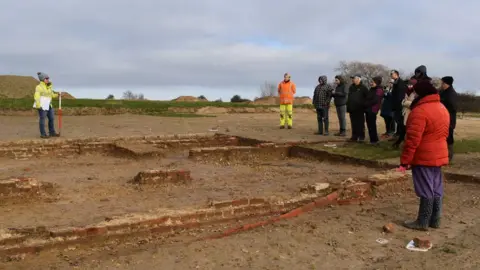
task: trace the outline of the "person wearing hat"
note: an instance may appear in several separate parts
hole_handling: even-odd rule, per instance
[[[442,103],[446,108],[450,114],[449,135],[447,139],[449,158],[450,162],[453,159],[454,151],[453,147],[454,143],[454,130],[456,126],[457,110],[457,94],[453,86],[454,79],[450,76],[446,76],[441,79],[442,83],[440,89],[440,98]]]
[[[377,76],[372,79],[370,85],[371,87],[367,95],[365,104],[366,110],[365,112],[368,131],[371,144],[377,144],[379,141],[376,122],[378,112],[380,108],[384,94],[382,86],[381,87],[382,81],[382,77]]]
[[[405,133],[405,129],[403,113],[403,107],[402,102],[405,97],[407,90],[407,86],[404,80],[401,79],[397,70],[392,70],[390,74],[393,80],[392,93],[391,103],[392,101],[392,109],[394,116],[394,120],[396,123],[397,129],[395,134],[397,138],[402,138],[400,141],[397,139],[395,143],[391,146],[398,149],[400,143],[403,139]]]
[[[361,75],[357,74],[353,76],[353,84],[349,87],[349,91],[347,101],[347,112],[349,113],[351,125],[352,135],[349,141],[359,142],[363,142],[365,139],[365,110],[366,98],[368,94],[368,89],[362,82]]]
[[[425,65],[419,65],[414,71],[414,77],[418,82],[421,81],[426,81],[431,83],[432,82],[432,78],[427,75],[427,69]]]
[[[435,228],[439,228],[442,208],[443,188],[442,172],[441,167],[449,164],[447,145],[446,140],[449,134],[449,128],[450,116],[448,111],[442,104],[437,90],[430,82],[423,80],[414,85],[414,90],[417,96],[411,105],[411,111],[407,120],[406,135],[402,153],[401,155],[399,171],[404,171],[410,166],[412,170],[412,175],[415,193],[420,199],[419,209],[416,221],[405,222],[404,226],[411,229],[420,230],[428,230],[429,227]]]
[[[52,84],[48,75],[42,72],[37,73],[40,83],[36,86],[34,96],[34,107],[38,110],[39,118],[39,126],[40,134],[41,138],[58,137],[59,135],[55,130],[54,114],[54,110],[51,103],[51,99],[59,97],[57,93],[52,90]],[[41,102],[41,97],[50,98],[50,104],[48,105],[48,109],[43,108]],[[48,126],[49,134],[46,133],[45,128],[45,118],[48,118]]]

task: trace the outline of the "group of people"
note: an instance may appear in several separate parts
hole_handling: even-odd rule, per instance
[[[398,70],[392,70],[390,74],[391,78],[386,87],[382,87],[382,77],[373,77],[368,88],[363,82],[362,76],[358,74],[351,76],[352,82],[347,91],[347,84],[342,76],[335,76],[335,86],[329,84],[326,76],[320,76],[313,95],[313,104],[317,113],[318,130],[315,134],[324,135],[329,135],[329,111],[332,99],[335,106],[339,123],[339,131],[334,135],[339,136],[346,136],[346,114],[349,114],[351,125],[351,134],[350,141],[362,143],[365,139],[365,122],[367,127],[371,145],[376,145],[379,141],[377,126],[377,118],[378,112],[384,118],[386,131],[381,137],[393,139],[393,147],[398,148],[403,141],[403,147],[398,170],[403,171],[411,168],[415,191],[420,200],[418,215],[416,220],[404,222],[404,226],[411,229],[422,230],[439,227],[441,218],[443,191],[443,183],[441,167],[449,164],[453,157],[454,131],[456,126],[457,94],[453,86],[454,79],[450,76],[442,77],[440,90],[432,84],[432,80],[427,74],[427,68],[423,65],[416,68],[412,77],[406,81],[401,78]],[[280,126],[284,128],[286,118],[288,127],[292,129],[292,111],[293,97],[296,91],[295,85],[290,79],[290,75],[285,73],[284,80],[278,85],[278,92],[280,96]]]

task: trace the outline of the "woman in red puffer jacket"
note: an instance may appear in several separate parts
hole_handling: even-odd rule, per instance
[[[450,117],[448,112],[441,102],[437,89],[429,81],[421,81],[414,85],[414,90],[418,96],[411,104],[411,111],[407,121],[406,136],[401,159],[401,168],[406,168],[411,166],[414,186],[416,194],[420,199],[420,205],[417,220],[410,222],[403,224],[408,228],[420,230],[427,230],[429,226],[437,229],[440,225],[443,191],[443,183],[441,167],[449,163],[446,139],[448,137]]]

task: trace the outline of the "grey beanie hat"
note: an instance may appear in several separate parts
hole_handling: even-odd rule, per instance
[[[40,81],[44,81],[47,77],[48,78],[50,77],[45,73],[41,72],[37,72],[38,77]]]

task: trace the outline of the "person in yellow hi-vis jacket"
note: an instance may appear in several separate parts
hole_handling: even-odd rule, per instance
[[[292,129],[293,125],[293,106],[294,96],[296,93],[296,88],[295,84],[291,80],[291,75],[285,72],[283,81],[279,83],[278,88],[278,92],[280,99],[280,129],[285,129],[285,121],[289,129]]]
[[[38,109],[39,117],[39,126],[41,138],[57,137],[60,135],[55,131],[54,114],[54,110],[51,103],[52,99],[58,97],[58,93],[54,92],[52,89],[52,84],[49,77],[46,73],[39,72],[37,73],[40,83],[35,87],[34,102],[34,108]],[[45,118],[48,118],[48,124],[49,134],[46,133],[45,128]]]

